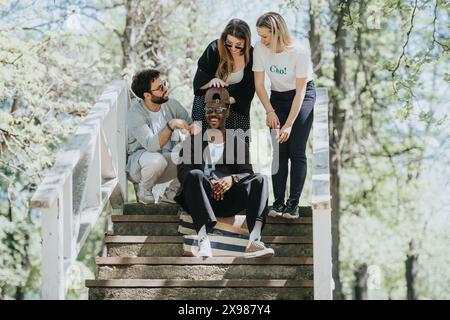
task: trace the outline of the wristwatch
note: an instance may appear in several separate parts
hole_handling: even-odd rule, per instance
[[[169,125],[169,122],[167,122],[166,125],[172,133],[173,131],[174,133],[174,129]]]
[[[234,175],[231,175],[233,183],[233,184],[237,184],[239,181],[239,180],[238,176],[237,176],[233,174]]]

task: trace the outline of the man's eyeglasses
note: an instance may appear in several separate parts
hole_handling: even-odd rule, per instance
[[[245,48],[243,47],[237,46],[233,44],[225,43],[225,46],[229,48],[230,49],[234,47],[235,48],[238,50],[242,50],[241,51]]]
[[[217,114],[220,114],[225,112],[229,109],[226,107],[205,107],[205,112],[208,114],[210,114],[214,112]]]
[[[152,90],[151,88],[150,92],[157,91],[163,91],[163,89],[168,87],[167,81],[164,80],[157,88]]]

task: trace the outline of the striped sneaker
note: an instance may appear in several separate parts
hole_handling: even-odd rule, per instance
[[[253,258],[257,257],[270,258],[274,256],[274,250],[271,248],[267,248],[263,242],[261,241],[252,241],[251,243],[245,250],[244,258]]]

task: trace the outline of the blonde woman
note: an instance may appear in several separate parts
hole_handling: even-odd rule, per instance
[[[207,89],[211,87],[225,87],[229,90],[231,106],[230,114],[226,122],[226,129],[241,129],[248,135],[242,136],[249,143],[250,115],[250,105],[255,93],[254,81],[252,69],[252,60],[253,48],[251,45],[251,34],[249,26],[245,21],[238,19],[233,19],[229,21],[221,35],[220,39],[215,40],[210,43],[198,61],[198,66],[193,83],[195,97],[192,110],[192,119],[195,121],[202,121],[203,130],[206,130],[208,126],[205,117],[205,105],[204,96]]]
[[[274,150],[272,165],[272,181],[275,201],[269,214],[271,216],[282,216],[286,218],[298,218],[298,204],[306,176],[307,164],[305,150],[313,118],[313,109],[316,97],[313,76],[312,64],[309,49],[300,45],[297,40],[291,37],[284,19],[279,13],[269,12],[261,16],[257,21],[256,26],[260,41],[255,44],[253,60],[253,67],[256,92],[266,111],[266,124],[272,131]],[[286,184],[289,170],[288,165],[289,159],[291,163],[290,174],[290,195],[285,203]],[[267,74],[271,84],[270,99],[265,89],[264,84],[265,74]]]

